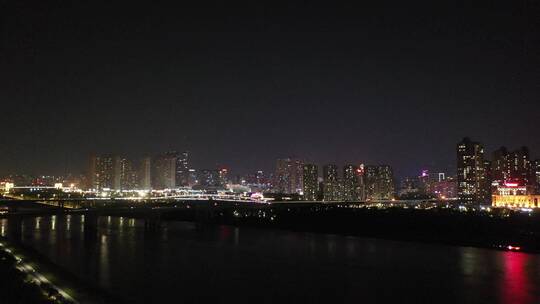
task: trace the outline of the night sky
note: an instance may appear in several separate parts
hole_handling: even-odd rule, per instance
[[[490,1],[414,4],[407,1],[379,2],[379,6],[339,5],[329,1],[319,4],[309,1],[277,7],[261,4],[203,3],[198,6],[166,6],[153,1],[139,7],[134,1],[117,5],[98,1],[0,1],[0,86],[2,141],[0,151],[0,175],[13,173],[50,174],[78,173],[85,169],[88,156],[93,153],[114,153],[136,156],[174,150],[190,150],[195,168],[210,168],[223,164],[238,174],[260,169],[273,170],[276,157],[294,156],[316,163],[383,163],[393,165],[398,176],[418,174],[421,168],[455,171],[455,145],[464,135],[484,143],[489,152],[503,144],[513,149],[523,145],[530,146],[533,157],[540,157],[540,6],[537,1]]]

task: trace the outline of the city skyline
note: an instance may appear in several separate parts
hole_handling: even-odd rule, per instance
[[[3,1],[0,7],[0,207],[0,302],[13,303],[272,303],[540,303],[540,239],[540,11],[540,1],[301,1],[139,2],[50,0],[46,1]]]
[[[271,160],[292,155],[314,163],[391,163],[397,176],[410,176],[423,167],[438,167],[446,171],[454,166],[454,154],[449,152],[457,139],[467,135],[483,142],[487,150],[494,150],[503,143],[509,147],[529,146],[532,151],[540,151],[540,142],[531,138],[540,108],[537,86],[538,40],[534,12],[517,3],[456,6],[449,4],[366,5],[358,8],[311,4],[307,6],[290,5],[279,10],[264,4],[253,4],[239,9],[225,6],[209,12],[205,7],[151,7],[132,5],[127,15],[123,6],[107,4],[108,13],[95,23],[95,16],[101,15],[101,5],[95,2],[64,7],[59,3],[33,6],[29,4],[7,5],[2,57],[0,75],[0,99],[4,101],[2,122],[5,145],[0,150],[0,174],[19,172],[59,174],[82,170],[89,153],[142,154],[182,149],[191,151],[196,167],[211,167],[221,163],[245,173],[254,169],[271,170]]]
[[[443,172],[450,175],[455,176],[457,172],[455,153],[452,149],[448,149],[454,157],[453,162],[447,166],[431,165],[421,165],[410,164],[411,172],[404,172],[400,170],[399,166],[383,160],[379,162],[367,162],[362,160],[355,162],[346,159],[340,163],[335,160],[321,161],[313,161],[305,157],[295,157],[287,156],[270,159],[265,162],[261,160],[261,167],[247,168],[240,170],[236,167],[228,165],[226,161],[220,162],[216,161],[209,165],[200,165],[197,161],[197,155],[187,150],[169,150],[152,153],[135,154],[133,153],[124,154],[114,153],[93,153],[87,154],[82,164],[77,165],[80,168],[74,171],[66,170],[52,170],[45,172],[29,172],[21,171],[4,173],[0,172],[0,176],[19,175],[42,176],[52,176],[85,175],[89,174],[88,159],[98,155],[107,155],[111,157],[118,157],[132,161],[139,162],[146,158],[153,158],[172,153],[177,155],[177,161],[176,170],[196,169],[200,170],[225,168],[231,171],[235,175],[244,176],[258,171],[271,172],[275,172],[275,160],[288,158],[301,160],[304,163],[317,165],[321,167],[328,164],[334,164],[339,166],[340,168],[351,164],[360,165],[388,165],[392,167],[394,172],[394,176],[399,180],[403,180],[415,176],[425,170],[432,172]],[[485,151],[486,159],[492,159],[499,150],[518,151],[524,148],[527,148],[531,160],[540,159],[537,152],[531,149],[529,145],[510,146],[503,143],[491,145],[495,147],[491,150],[487,148],[484,142],[480,141]],[[181,175],[186,173],[176,172],[176,179],[182,178]],[[189,154],[189,166],[182,169],[179,168],[187,165],[187,154]],[[323,178],[323,173],[318,175]],[[455,148],[455,141],[452,147]],[[462,138],[470,138],[466,136]]]

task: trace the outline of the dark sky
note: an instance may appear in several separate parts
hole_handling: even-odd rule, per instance
[[[466,135],[485,144],[490,151],[502,145],[512,148],[527,144],[535,157],[540,157],[540,8],[537,1],[468,1],[443,4],[439,0],[416,4],[408,1],[378,2],[378,6],[289,1],[287,6],[271,6],[260,3],[238,4],[231,2],[202,3],[198,6],[167,6],[156,2],[112,4],[107,1],[1,1],[0,80],[1,122],[0,175],[12,173],[53,174],[83,170],[90,153],[116,153],[134,156],[173,149],[191,151],[195,168],[225,165],[239,173],[260,169],[272,170],[276,158],[292,155],[317,163],[386,163],[394,166],[398,176],[416,174],[423,168],[455,170],[455,143]]]

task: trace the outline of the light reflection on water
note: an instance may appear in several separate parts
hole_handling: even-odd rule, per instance
[[[532,294],[533,290],[533,286],[531,285],[530,276],[527,272],[535,269],[530,265],[531,261],[530,256],[526,254],[517,252],[509,252],[503,256],[504,273],[500,288],[502,295],[502,302],[510,304],[533,303],[533,298]],[[538,285],[539,281],[536,281],[536,285]]]
[[[109,273],[110,269],[109,264],[109,254],[108,250],[109,246],[109,243],[107,239],[107,235],[101,235],[100,244],[100,253],[99,257],[100,261],[99,260],[100,270],[100,281],[106,286],[110,285],[110,278]]]
[[[411,243],[340,236],[221,226],[199,226],[192,223],[166,223],[159,231],[147,231],[142,220],[119,217],[105,217],[98,219],[98,230],[85,228],[85,218],[81,214],[23,219],[19,222],[9,219],[0,219],[0,236],[21,240],[84,280],[94,282],[134,303],[165,302],[168,297],[182,292],[182,298],[188,302],[205,302],[208,298],[225,302],[263,297],[264,302],[323,302],[368,303],[427,302],[420,296],[427,293],[438,297],[437,303],[540,303],[540,256],[521,253],[496,251],[476,248]],[[242,286],[242,293],[238,293],[238,286]]]
[[[35,229],[38,230],[40,229],[41,217],[36,217],[35,220]]]
[[[0,234],[2,237],[6,237],[6,233],[7,219],[3,218],[1,219],[0,220]]]

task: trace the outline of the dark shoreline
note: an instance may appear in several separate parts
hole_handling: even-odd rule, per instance
[[[74,292],[73,298],[80,303],[120,303],[118,304],[126,303],[124,299],[103,289],[93,282],[89,282],[73,274],[61,266],[55,263],[46,256],[31,247],[20,242],[14,242],[6,238],[0,238],[1,241],[8,246],[15,249],[17,254],[24,256],[26,263],[32,263],[37,272],[41,273],[54,284],[64,289],[69,290]]]
[[[233,214],[233,210],[220,211],[217,215],[205,220],[197,219],[197,215],[191,211],[185,209],[168,213],[162,220],[176,220],[197,222],[203,225],[211,224],[253,227],[301,232],[330,234],[391,240],[474,247],[508,251],[508,246],[519,247],[517,251],[535,254],[540,253],[540,213],[525,214],[505,211],[501,214],[497,213],[461,212],[452,209],[422,210],[396,208],[380,209],[344,209],[333,206],[323,210],[319,209],[314,211],[312,206],[301,206],[289,204],[274,208],[270,207],[263,210],[271,215],[261,217],[259,210],[248,211],[238,216]]]

